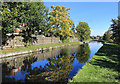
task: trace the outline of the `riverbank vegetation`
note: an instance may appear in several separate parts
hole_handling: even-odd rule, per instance
[[[25,47],[30,46],[32,45],[33,39],[35,36],[40,35],[47,37],[51,37],[52,36],[56,37],[60,37],[60,40],[65,43],[65,42],[69,42],[69,39],[72,38],[76,37],[76,32],[75,34],[76,29],[74,23],[73,25],[73,21],[70,18],[70,13],[69,10],[71,9],[63,6],[56,5],[58,6],[51,6],[51,10],[49,12],[49,7],[48,9],[45,5],[44,7],[44,2],[40,1],[42,2],[8,2],[10,3],[4,2],[2,4],[2,11],[0,11],[0,12],[2,15],[2,46],[9,43],[6,43],[9,38],[15,38],[16,34],[24,38],[23,42]],[[90,29],[87,23],[83,22],[80,22],[81,24],[84,23],[84,26],[86,29],[86,31],[82,31],[83,30],[82,27],[83,25],[79,25],[79,27],[81,27],[80,31],[77,32],[77,35],[79,32],[79,35],[81,30],[82,32],[85,32],[86,33],[82,33],[81,37],[79,37],[79,40],[83,41],[84,40],[88,40],[90,36]],[[15,45],[13,41],[13,45],[12,48],[15,48]],[[78,27],[77,25],[77,31],[78,30],[79,30]],[[83,36],[86,37],[88,38],[83,38]],[[86,23],[87,25],[87,26],[85,25]]]
[[[101,48],[93,57],[87,64],[86,62],[86,65],[80,70],[79,71],[76,75],[77,76],[74,76],[72,80],[69,81],[72,82],[115,82],[120,83],[120,51],[119,53],[120,49],[120,46],[116,44],[111,43],[107,43],[102,46],[104,47],[101,47]]]

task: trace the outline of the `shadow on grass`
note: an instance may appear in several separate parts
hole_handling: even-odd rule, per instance
[[[94,59],[89,62],[89,63],[93,65],[95,65],[106,68],[113,69],[115,71],[119,72],[120,73],[120,50],[120,46],[112,44],[104,44],[103,48],[102,46],[101,49],[94,55],[96,56],[92,58]],[[119,75],[118,79],[120,79],[120,74]]]

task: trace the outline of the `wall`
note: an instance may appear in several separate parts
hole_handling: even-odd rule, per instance
[[[33,45],[38,45],[51,44],[55,44],[60,43],[60,38],[52,37],[43,37],[37,36],[36,40],[33,40]]]
[[[59,37],[42,37],[38,36],[32,39],[32,44],[36,46],[37,45],[51,44],[56,44],[61,42]],[[24,44],[23,39],[25,38],[18,36],[17,36],[13,39],[9,38],[6,43],[4,47],[2,48],[5,49],[14,47],[17,48],[15,47],[20,47],[24,46]],[[70,42],[76,42],[79,40],[76,38],[70,38]]]
[[[77,38],[70,38],[69,42],[78,42],[80,40]]]
[[[14,46],[15,47],[19,47],[24,46],[23,37],[19,36],[16,36],[14,39],[10,38],[8,39],[4,47],[2,48],[12,48]]]

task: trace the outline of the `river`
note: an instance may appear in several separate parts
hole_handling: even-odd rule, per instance
[[[50,50],[48,50],[44,52],[38,52],[22,55],[18,55],[20,56],[7,58],[2,59],[2,82],[19,82],[23,83],[30,82],[36,82],[49,83],[58,82],[67,83],[69,79],[72,79],[74,75],[75,76],[78,71],[78,70],[82,69],[82,68],[94,55],[100,48],[103,44],[100,42],[93,41],[85,44],[80,45],[76,44],[78,45],[67,46]]]

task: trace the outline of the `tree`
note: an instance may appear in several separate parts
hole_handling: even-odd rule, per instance
[[[13,40],[14,36],[13,34],[18,26],[18,21],[17,23],[18,17],[18,11],[20,10],[18,5],[22,3],[12,2],[3,2],[2,5],[2,10],[0,12],[2,15],[2,28],[3,26],[2,31],[2,38],[3,40],[2,44],[4,45],[6,43],[7,39],[7,35],[5,34],[9,33],[13,33],[12,34],[11,36]]]
[[[21,8],[22,9],[20,15],[21,15],[20,20],[21,23],[25,25],[24,26],[22,29],[22,36],[25,38],[24,41],[26,44],[27,47],[29,45],[26,43],[31,43],[32,39],[32,34],[37,34],[35,35],[39,34],[39,30],[41,30],[41,32],[43,32],[48,29],[46,29],[47,21],[46,23],[45,19],[47,15],[47,13],[45,13],[49,10],[46,10],[43,2],[23,2]]]
[[[109,29],[106,33],[105,31],[105,34],[103,36],[103,40],[111,42],[112,40],[112,34],[113,34],[112,30]]]
[[[22,31],[21,36],[25,37],[24,38],[25,46],[28,46],[28,42],[29,44],[32,40],[32,34],[42,34],[43,31],[45,35],[45,30],[46,31],[47,31],[49,27],[47,20],[48,20],[48,9],[45,8],[47,7],[45,7],[43,2],[4,2],[2,6],[2,12],[1,10],[2,16],[2,23],[3,29],[2,27],[3,37],[7,38],[5,37],[7,33],[14,33],[16,29],[16,28],[20,28]],[[41,30],[41,32],[40,33],[39,31]],[[22,27],[19,26],[21,25]]]
[[[79,22],[79,24],[77,26],[76,31],[77,29],[77,34],[79,38],[81,41],[88,40],[90,37],[91,31],[90,30],[90,26],[89,28],[88,23],[84,22]]]
[[[62,41],[66,40],[64,39],[69,39],[70,37],[73,33],[73,31],[68,28],[72,27],[73,21],[70,19],[69,18],[70,16],[69,15],[70,13],[66,11],[70,10],[70,8],[65,8],[67,7],[56,5],[58,6],[53,7],[55,6],[51,6],[52,9],[49,13],[50,16],[51,14],[50,19],[51,28],[47,31],[52,35],[57,36],[59,36]]]
[[[114,42],[119,43],[120,43],[120,17],[119,15],[117,21],[116,19],[112,19],[113,24],[111,24],[111,28],[113,32],[112,40],[113,38]]]

